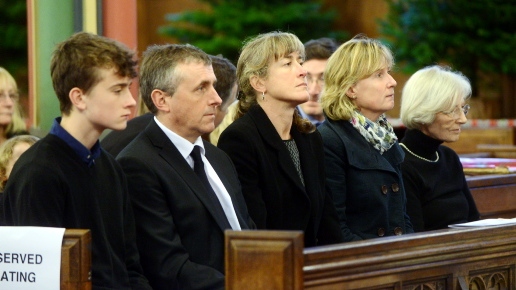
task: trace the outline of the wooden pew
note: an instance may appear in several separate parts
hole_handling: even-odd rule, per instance
[[[458,154],[481,152],[483,152],[476,148],[478,144],[500,144],[511,145],[515,144],[515,129],[512,127],[505,127],[499,128],[493,127],[495,128],[463,128],[461,132],[459,140],[451,143],[446,143],[442,144],[451,148]]]
[[[60,280],[61,285],[60,290],[89,290],[92,288],[91,283],[91,234],[89,230],[77,229],[66,229],[63,239],[61,254],[61,275]]]
[[[489,154],[489,157],[496,158],[516,158],[516,145],[508,144],[478,144],[477,147],[477,152],[483,152]]]
[[[303,236],[301,232],[233,231],[226,231],[226,289],[251,289],[255,290],[270,289],[284,290],[289,289],[391,289],[395,290],[416,289],[516,289],[516,225],[485,228],[449,229],[326,246],[302,249]]]
[[[516,218],[516,174],[504,174],[502,175],[487,175],[471,176],[465,177],[482,219],[489,218]]]

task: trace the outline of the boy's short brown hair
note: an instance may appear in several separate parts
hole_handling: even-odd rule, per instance
[[[69,115],[72,106],[69,97],[69,92],[75,87],[79,88],[86,93],[101,80],[98,73],[98,69],[109,69],[114,68],[120,76],[133,78],[137,76],[136,68],[137,64],[135,57],[135,53],[119,42],[105,37],[86,32],[79,32],[57,45],[52,55],[50,70],[54,89],[60,103],[60,109],[63,115]]]

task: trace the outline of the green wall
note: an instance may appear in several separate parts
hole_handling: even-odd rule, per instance
[[[66,39],[74,33],[74,3],[70,0],[47,0],[39,1],[34,1],[35,23],[35,47],[36,55],[35,59],[36,69],[35,76],[37,79],[37,84],[34,90],[34,94],[36,101],[35,111],[37,111],[36,129],[43,133],[48,132],[55,117],[60,116],[59,103],[53,89],[52,82],[50,76],[50,63],[51,55],[56,44]]]

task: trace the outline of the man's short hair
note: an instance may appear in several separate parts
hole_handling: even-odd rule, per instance
[[[75,87],[80,89],[87,93],[101,80],[97,69],[115,69],[117,74],[123,77],[128,77],[133,78],[137,76],[136,68],[137,64],[134,52],[121,43],[112,39],[86,32],[79,32],[57,45],[52,55],[50,68],[52,81],[55,92],[59,100],[61,113],[65,115],[70,113],[72,106],[69,96],[69,92]]]
[[[212,61],[208,54],[193,45],[187,44],[167,44],[163,45],[150,45],[143,54],[142,61],[140,67],[140,76],[139,80],[140,88],[140,96],[151,113],[156,114],[158,110],[152,100],[151,95],[153,90],[158,89],[172,96],[175,92],[179,84],[182,79],[181,72],[176,69],[178,65],[183,63],[198,62],[203,63],[206,65],[211,65]]]
[[[222,107],[230,98],[232,89],[237,81],[236,68],[228,59],[221,56],[216,56],[210,55],[214,72],[217,78],[217,81],[214,86],[218,94],[222,100]]]
[[[323,37],[325,38],[314,39],[310,40],[304,44],[306,57],[305,60],[306,61],[313,59],[325,60],[329,58],[336,50],[338,48],[338,44],[331,38]]]

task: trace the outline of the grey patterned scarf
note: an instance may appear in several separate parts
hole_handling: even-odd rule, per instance
[[[374,122],[368,119],[359,112],[358,111],[354,111],[350,120],[349,121],[370,144],[382,154],[391,148],[393,144],[395,144],[398,139],[393,130],[391,124],[387,120],[384,114],[381,115],[376,122]]]

